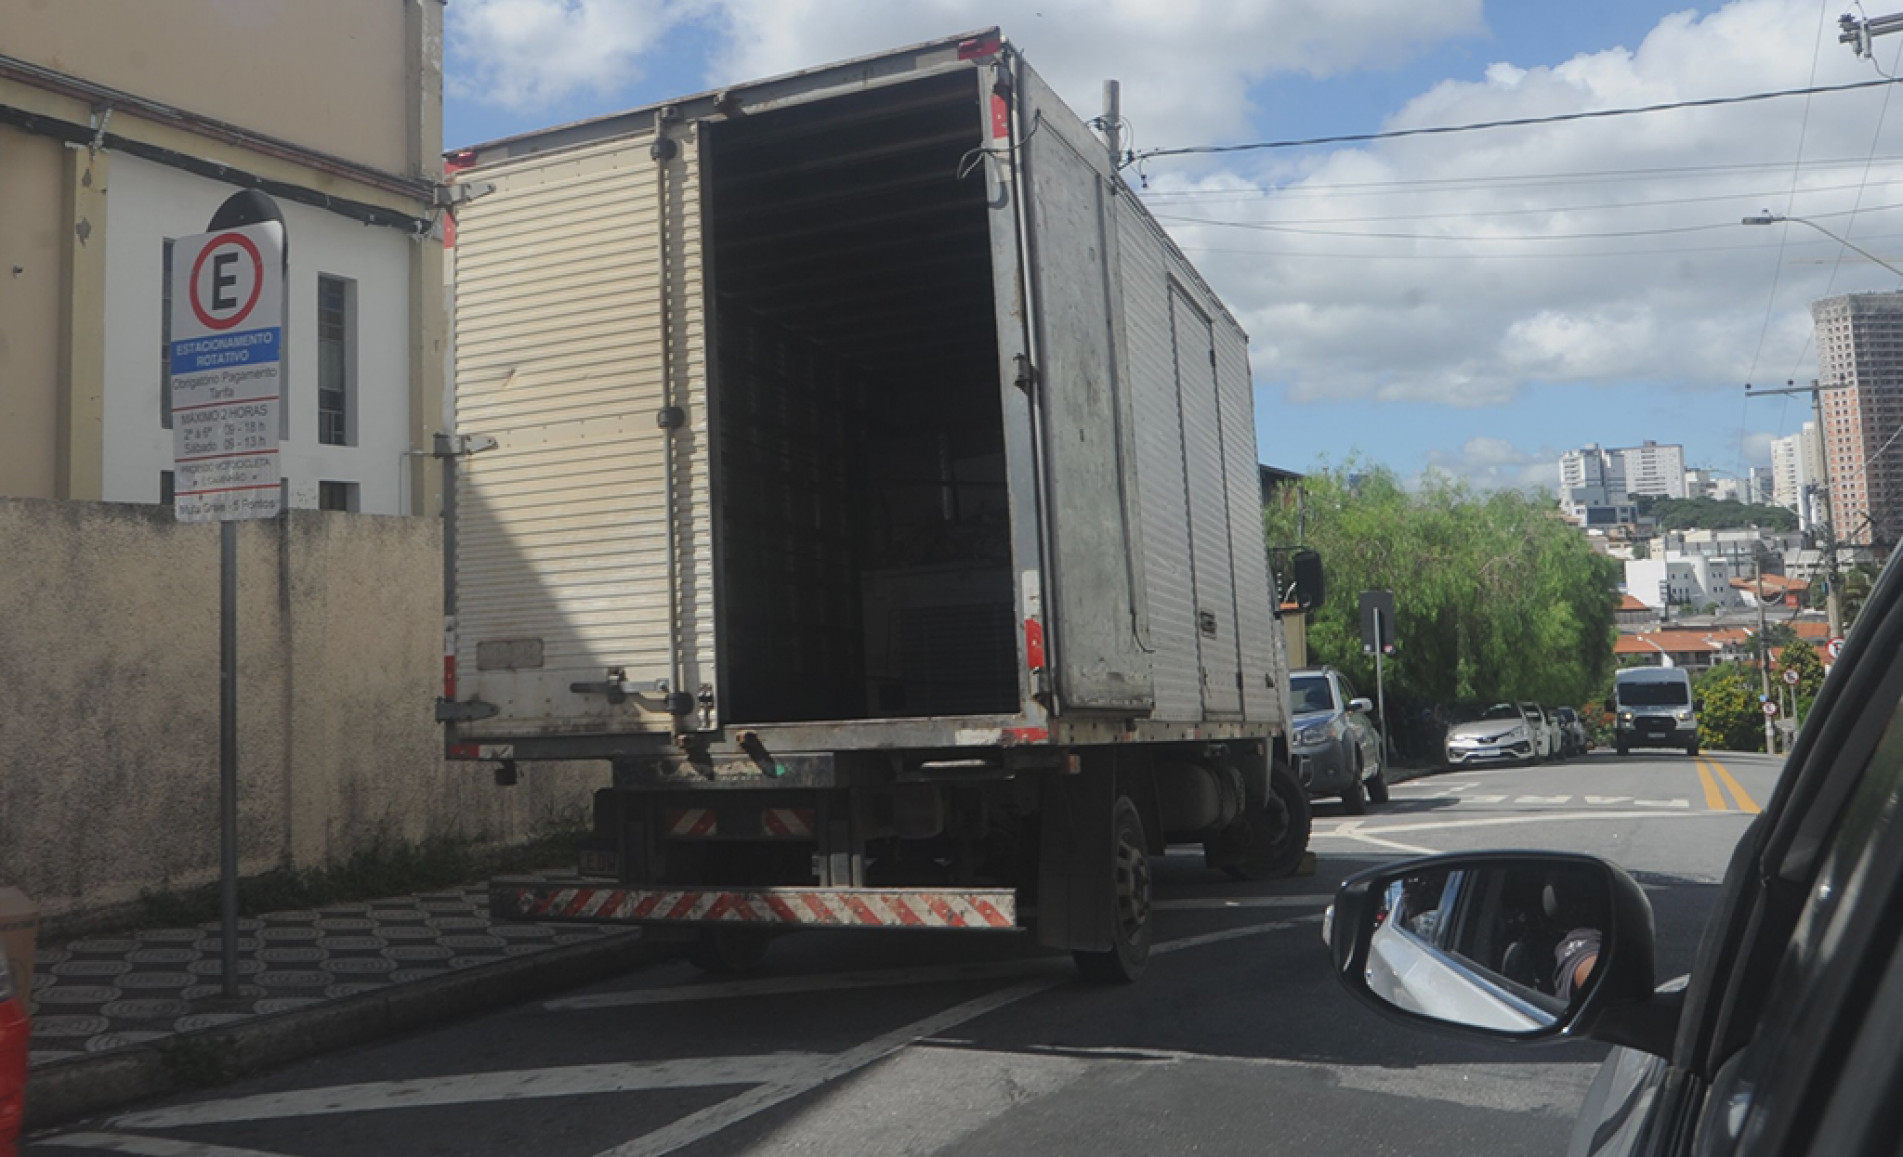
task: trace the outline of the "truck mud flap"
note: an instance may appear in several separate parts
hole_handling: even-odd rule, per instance
[[[497,919],[545,922],[723,925],[745,924],[766,927],[823,927],[942,929],[1009,931],[1018,928],[1015,891],[1008,889],[900,889],[832,888],[695,889],[606,887],[588,883],[555,881],[495,882],[490,885],[491,914]]]

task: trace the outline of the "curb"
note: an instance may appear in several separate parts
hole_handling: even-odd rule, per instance
[[[474,1010],[508,1004],[598,981],[673,956],[679,945],[643,941],[638,929],[453,973],[229,1025],[197,1030],[89,1057],[57,1061],[29,1072],[23,1134],[40,1131],[156,1096],[216,1086],[276,1066],[463,1016]]]

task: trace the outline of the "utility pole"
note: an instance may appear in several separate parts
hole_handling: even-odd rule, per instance
[[[1813,408],[1813,419],[1819,442],[1819,466],[1823,476],[1818,491],[1823,500],[1821,543],[1826,555],[1827,579],[1827,595],[1826,608],[1831,638],[1842,637],[1843,626],[1834,502],[1831,496],[1827,448],[1828,440],[1822,416],[1821,395],[1825,389],[1847,389],[1853,387],[1851,382],[1840,382],[1826,387],[1814,378],[1809,387],[1797,387],[1789,382],[1786,388],[1753,388],[1747,382],[1746,397],[1809,394]]]
[[[1123,146],[1122,125],[1120,106],[1120,82],[1112,78],[1104,81],[1102,125],[1108,148],[1111,171],[1114,175],[1121,166]]]
[[[1761,704],[1771,703],[1771,689],[1769,673],[1769,655],[1763,597],[1761,555],[1754,549],[1754,573],[1753,602],[1756,610],[1758,630],[1757,635],[1761,684]],[[1767,754],[1776,754],[1774,723],[1772,715],[1763,714]]]

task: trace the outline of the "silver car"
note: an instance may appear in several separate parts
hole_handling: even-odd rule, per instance
[[[1357,697],[1345,676],[1331,667],[1296,670],[1290,677],[1294,770],[1310,798],[1339,797],[1350,814],[1364,814],[1369,800],[1380,804],[1389,798],[1380,736],[1370,718],[1373,708],[1370,700]]]
[[[1543,736],[1537,734],[1518,704],[1508,702],[1491,705],[1476,721],[1457,724],[1449,728],[1445,742],[1445,763],[1454,767],[1487,764],[1522,764],[1536,761],[1543,746]]]

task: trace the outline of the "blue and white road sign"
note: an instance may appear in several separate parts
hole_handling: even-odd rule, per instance
[[[174,243],[173,330],[171,354],[176,518],[181,521],[220,521],[273,517],[280,512],[281,496],[278,440],[284,316],[283,228],[273,221],[180,238]]]

